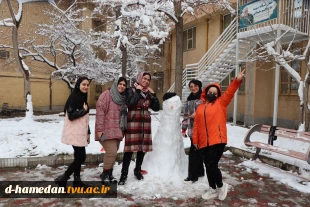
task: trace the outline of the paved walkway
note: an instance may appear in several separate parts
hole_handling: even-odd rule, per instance
[[[133,206],[185,206],[242,206],[281,206],[285,207],[298,206],[310,206],[310,194],[302,193],[291,188],[267,176],[262,176],[253,170],[246,170],[245,167],[238,165],[242,160],[241,158],[230,155],[225,155],[221,161],[221,169],[224,171],[224,179],[232,179],[239,182],[231,182],[231,187],[226,200],[220,201],[216,199],[208,201],[203,200],[199,197],[185,200],[178,200],[162,198],[149,200],[130,195],[124,195],[118,194],[118,198],[114,199],[55,199],[36,199],[32,198],[24,199],[10,199],[0,198],[0,206],[42,206],[46,207],[51,206]],[[23,170],[0,170],[0,177],[3,180],[22,180],[24,177],[29,178],[30,174],[35,174],[34,179],[40,178],[40,173],[46,178],[52,179],[54,174],[53,170],[57,171],[56,167],[49,170],[40,172],[41,169]],[[96,167],[93,165],[88,165],[87,168]],[[225,177],[225,176],[229,174],[230,178]]]

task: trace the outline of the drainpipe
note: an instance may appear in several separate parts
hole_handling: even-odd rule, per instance
[[[52,109],[52,76],[50,76],[50,81],[49,85],[50,89],[50,107],[49,105],[50,112]]]
[[[276,64],[275,79],[274,96],[274,101],[273,118],[273,126],[277,126],[277,122],[278,106],[279,89],[280,71],[280,65],[278,64]],[[277,39],[278,41],[276,47],[276,53],[279,54],[280,52],[280,41],[279,39],[281,35],[280,29],[277,29]]]
[[[236,25],[236,64],[235,73],[235,77],[237,77],[239,73],[239,47],[238,32],[239,22],[238,16],[239,6],[239,0],[237,0],[236,11],[237,18]],[[235,92],[234,97],[234,102],[233,119],[233,125],[236,125],[237,119],[237,111],[238,97],[238,93],[239,89]]]

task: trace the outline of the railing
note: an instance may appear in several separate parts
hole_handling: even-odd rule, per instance
[[[236,38],[236,28],[237,18],[234,18],[233,20],[228,27],[227,27],[216,41],[208,50],[198,63],[186,65],[186,69],[183,70],[182,81],[182,87],[186,86],[187,82],[194,78],[199,79],[199,78],[208,68],[211,64],[215,62],[215,61],[224,50],[225,49],[226,49],[228,45],[232,43],[232,40]],[[169,88],[168,92],[171,92],[175,90],[175,84],[174,82],[170,88]],[[188,77],[186,76],[190,74],[196,74],[191,76]],[[194,73],[193,70],[197,70]],[[191,71],[190,73],[188,72]]]
[[[220,36],[198,63],[198,78],[206,71],[211,64],[215,62],[215,61],[223,52],[232,41],[236,38],[236,34],[237,18],[234,18],[233,20]]]
[[[248,26],[250,27],[240,29],[239,32],[243,32],[252,29],[253,27],[257,28],[278,24],[285,25],[295,29],[300,32],[307,34],[309,33],[309,18],[310,3],[309,1],[305,1],[299,0],[300,1],[292,0],[278,0],[278,14],[277,18],[266,21],[258,24],[252,25]],[[251,2],[248,0],[239,0],[239,5],[243,5]]]
[[[182,77],[182,88],[184,89],[189,81],[192,79],[197,79],[197,74],[198,76],[197,71],[198,67],[196,66],[199,64],[190,64],[192,65],[188,65],[186,66],[190,66],[183,70]],[[175,84],[174,82],[167,92],[171,92],[175,91]]]

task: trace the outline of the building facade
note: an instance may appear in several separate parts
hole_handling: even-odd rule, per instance
[[[300,98],[298,94],[299,82],[284,66],[277,66],[275,59],[272,55],[267,55],[266,47],[262,49],[265,44],[276,41],[277,37],[282,37],[276,42],[280,45],[279,54],[285,54],[286,50],[295,55],[302,55],[309,40],[309,1],[289,0],[278,0],[258,1],[241,0],[232,5],[239,10],[239,19],[231,15],[228,10],[217,10],[211,13],[200,13],[194,17],[186,16],[184,22],[183,66],[184,70],[183,75],[183,100],[189,95],[187,84],[192,78],[198,78],[206,85],[211,82],[220,82],[223,92],[235,76],[236,58],[239,66],[246,69],[246,75],[238,93],[237,110],[237,120],[247,126],[260,123],[271,125],[275,124],[282,127],[298,128],[299,121]],[[308,72],[305,61],[293,57],[288,63],[300,76],[303,81]],[[171,72],[175,70],[175,33],[172,34]],[[228,120],[233,121],[234,101],[228,106]]]
[[[30,58],[22,59],[30,69],[31,73],[30,77],[31,87],[31,91],[33,106],[35,111],[62,111],[66,101],[72,91],[64,81],[50,75],[55,70],[46,64],[34,61]],[[12,49],[4,47],[0,47],[0,108],[12,110],[25,110],[24,85],[23,75],[18,69],[17,63],[14,59],[14,54]],[[35,39],[37,42],[42,43],[46,40],[41,36],[35,33],[39,23],[40,24],[48,23],[50,20],[48,15],[44,14],[44,11],[53,9],[49,3],[45,2],[32,2],[23,4],[23,14],[21,24],[19,30],[19,42]],[[150,59],[145,70],[151,73],[154,77],[152,81],[151,86],[157,94],[160,100],[164,93],[164,88],[169,88],[165,84],[169,82],[165,80],[167,56],[164,56],[170,48],[163,46],[161,51],[158,55],[158,58],[154,60]],[[104,84],[98,83],[91,81],[88,96],[88,101],[91,108],[95,108],[97,100],[101,93],[111,87],[112,82]],[[80,26],[80,29],[87,30],[94,29],[105,30],[107,22],[103,20],[87,18]],[[0,40],[0,45],[5,46],[12,46],[11,27],[0,26],[2,37]],[[85,8],[82,13],[83,17],[88,17],[92,16],[94,5],[85,1],[80,1],[78,6]],[[10,17],[9,8],[5,1],[0,3],[0,20]],[[69,7],[74,1],[61,1],[60,8],[64,9]],[[19,11],[17,1],[12,1],[15,12]],[[128,84],[132,85],[134,80],[128,80]],[[102,51],[97,50],[98,56],[102,55]],[[152,64],[156,62],[162,64]]]

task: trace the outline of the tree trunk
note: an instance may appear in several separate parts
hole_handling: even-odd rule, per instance
[[[305,115],[304,115],[305,131],[308,131],[309,127],[309,118],[310,112],[308,108],[308,96],[309,86],[310,86],[308,82],[305,85],[304,91],[305,90],[304,102],[303,106],[304,104],[303,110]]]
[[[122,76],[125,77],[126,77],[127,63],[127,48],[124,46],[122,44],[120,48],[122,52],[122,69],[121,73],[122,71]],[[115,14],[116,12],[116,20],[121,16],[121,12],[120,11],[121,7],[119,6],[120,7],[116,7]],[[117,26],[116,29],[117,32],[119,30],[119,26]]]
[[[123,46],[121,46],[122,56],[122,76],[126,78],[127,61],[127,48]]]
[[[10,0],[7,0],[8,6],[10,11],[11,17],[13,21],[14,25],[14,27],[12,27],[12,39],[14,55],[15,56],[18,67],[18,68],[22,74],[24,79],[24,92],[25,108],[26,106],[27,100],[27,96],[28,94],[31,95],[30,88],[30,83],[29,70],[27,70],[24,66],[22,62],[22,60],[19,54],[18,35],[18,29],[20,24],[21,23],[16,21],[14,12]]]
[[[176,54],[175,73],[175,91],[178,96],[182,99],[182,83],[183,63],[183,17],[181,16],[182,10],[181,5],[182,1],[174,1],[174,3],[175,13],[178,20],[175,25],[176,29]]]
[[[308,106],[309,101],[308,100],[308,95],[310,84],[310,66],[309,62],[310,56],[310,49],[309,47],[305,55],[305,62],[307,66],[307,73],[308,71],[307,79],[304,80],[303,95],[303,103],[300,110],[300,113],[302,113],[302,115],[300,118],[300,124],[304,123],[305,131],[308,131],[309,127],[309,120],[310,112]]]

